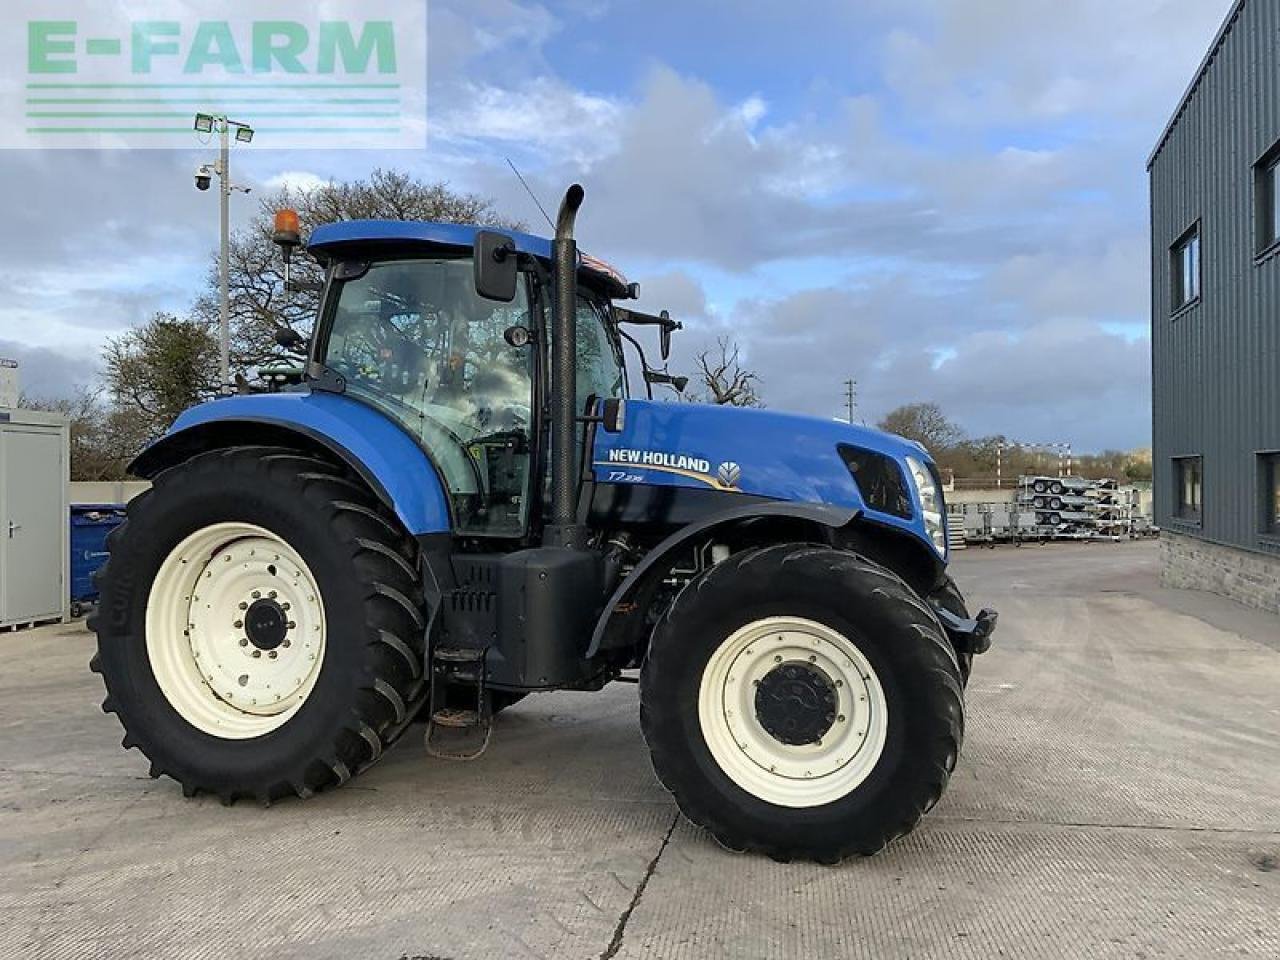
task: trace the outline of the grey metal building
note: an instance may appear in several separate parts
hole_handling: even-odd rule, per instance
[[[1151,194],[1152,254],[1153,442],[1156,519],[1162,529],[1166,584],[1220,592],[1256,606],[1280,612],[1280,182],[1280,0],[1237,0],[1148,160]]]

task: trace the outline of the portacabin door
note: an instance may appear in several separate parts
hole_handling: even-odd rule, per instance
[[[62,541],[67,537],[67,519],[64,515],[62,441],[59,433],[11,428],[0,433],[0,575],[0,610],[5,621],[35,620],[59,614],[63,607]]]

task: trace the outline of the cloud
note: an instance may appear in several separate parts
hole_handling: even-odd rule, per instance
[[[325,186],[330,182],[330,178],[307,171],[288,170],[274,175],[264,181],[263,186],[270,190],[287,189],[291,191],[311,191]]]
[[[42,400],[70,398],[81,388],[93,386],[97,379],[97,352],[83,347],[66,346],[57,350],[30,345],[0,338],[0,357],[18,361],[19,390],[26,396]]]
[[[1168,8],[1165,0],[961,4],[944,0],[816,0],[803,12],[756,0],[733,5],[655,0],[641,24],[627,7],[598,0],[553,5],[517,0],[433,0],[430,23],[429,150],[399,153],[258,151],[237,154],[237,176],[268,188],[362,176],[382,164],[493,196],[502,210],[538,226],[542,219],[504,162],[510,155],[550,211],[568,183],[581,178],[589,191],[578,231],[586,248],[615,262],[643,285],[642,309],[669,308],[686,322],[672,367],[688,369],[697,351],[730,334],[762,376],[769,405],[829,416],[840,412],[843,380],[856,377],[869,419],[910,400],[936,399],[972,433],[1000,432],[1027,440],[1063,438],[1082,448],[1145,443],[1149,434],[1146,324],[1149,292],[1144,159],[1229,1]],[[0,181],[21,188],[0,245],[10,271],[0,285],[0,337],[39,354],[55,382],[89,358],[102,338],[158,309],[183,309],[201,284],[216,240],[216,203],[191,188],[191,171],[206,151],[0,154]],[[233,215],[242,223],[256,207],[238,197]]]
[[[485,84],[467,84],[453,94],[458,105],[433,115],[430,137],[454,147],[486,142],[493,148],[515,150],[525,156],[531,151],[553,152],[583,167],[588,167],[597,159],[617,149],[617,129],[621,108],[617,101],[573,90],[549,78],[538,78],[516,90]]]

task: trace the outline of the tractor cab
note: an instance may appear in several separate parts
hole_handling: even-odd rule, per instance
[[[318,379],[337,377],[346,393],[391,417],[431,452],[450,498],[458,533],[482,537],[521,537],[529,530],[531,507],[540,510],[537,462],[546,453],[552,287],[549,242],[523,234],[503,234],[510,275],[496,299],[481,294],[487,279],[476,258],[492,258],[488,232],[457,225],[363,221],[321,227],[311,238],[309,250],[327,266],[327,284],[311,348],[311,366]],[[610,296],[627,296],[631,289],[619,273],[599,260],[582,258],[574,315],[576,410],[583,411],[589,400],[625,399],[628,394],[627,370]]]

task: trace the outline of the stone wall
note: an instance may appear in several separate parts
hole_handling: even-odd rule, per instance
[[[1280,614],[1280,556],[1269,556],[1220,545],[1166,530],[1161,533],[1162,583],[1166,587],[1200,590],[1225,596],[1252,607]]]

